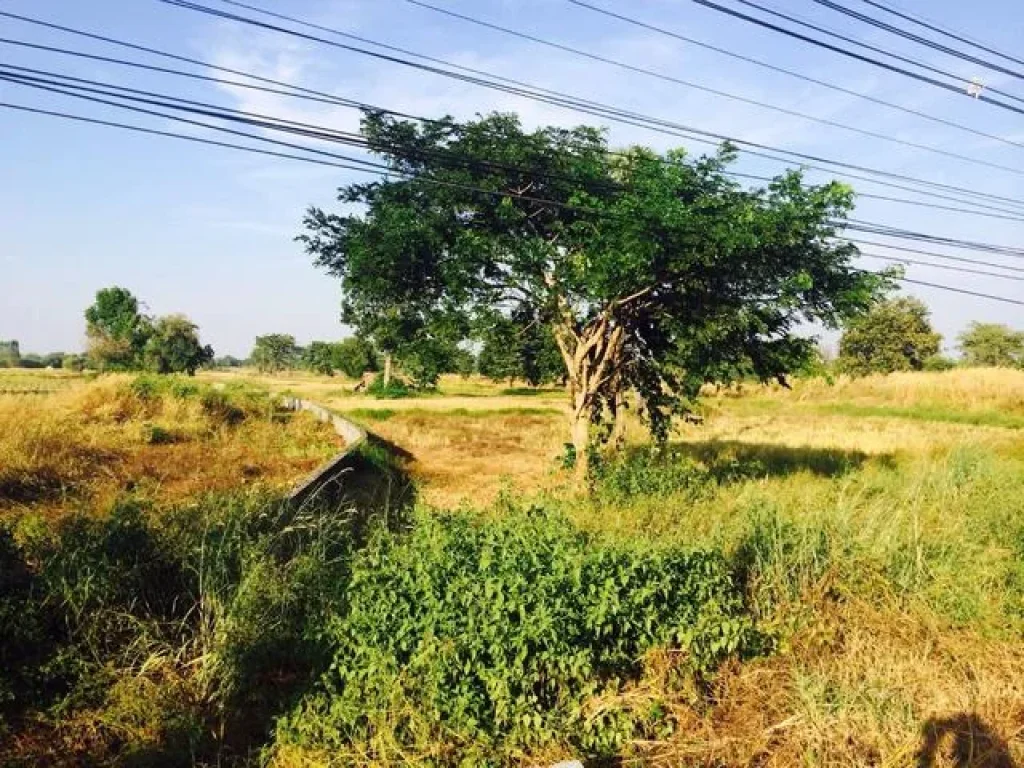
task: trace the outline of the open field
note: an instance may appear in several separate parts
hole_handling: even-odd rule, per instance
[[[276,489],[285,488],[339,449],[334,432],[307,416],[283,413],[259,392],[217,390],[186,381],[114,376],[97,380],[46,373],[20,376],[22,381],[38,380],[41,387],[52,386],[50,395],[0,395],[0,515],[29,510],[55,512],[78,508],[105,508],[124,492],[159,503],[177,502],[204,493],[253,485]]]
[[[160,394],[157,407],[125,379],[69,382],[59,395],[0,398],[9,426],[16,406],[45,402],[30,440],[0,431],[0,479],[14,462],[44,490],[64,486],[68,493],[12,503],[9,479],[4,487],[12,526],[0,553],[24,571],[0,613],[60,624],[60,651],[35,672],[0,680],[0,710],[31,688],[36,706],[11,717],[6,758],[17,764],[176,764],[263,761],[275,765],[535,765],[576,756],[646,765],[1024,766],[1024,371],[962,369],[944,372],[706,392],[703,424],[681,426],[663,453],[652,453],[633,428],[625,455],[601,463],[589,497],[574,491],[559,463],[566,431],[561,392],[519,393],[474,379],[443,380],[440,395],[384,401],[350,393],[350,382],[313,376],[210,372],[198,378],[233,392],[288,391],[331,405],[382,438],[366,455],[366,468],[394,461],[417,487],[415,508],[397,500],[365,513],[378,521],[367,529],[345,507],[284,512],[272,494],[333,448],[316,423],[249,418],[230,428],[198,398]],[[78,504],[106,513],[95,521],[42,530],[39,515]],[[33,671],[39,651],[16,638],[0,654]],[[43,482],[56,464],[77,467],[61,486]],[[126,531],[134,547],[157,553],[147,560],[123,556]],[[189,458],[142,459],[145,454],[181,446]],[[161,487],[166,510],[135,509]],[[68,413],[89,414],[85,427],[68,426]],[[139,468],[160,466],[170,473],[158,481]],[[258,484],[243,468],[259,460]],[[38,609],[25,595],[49,595]]]

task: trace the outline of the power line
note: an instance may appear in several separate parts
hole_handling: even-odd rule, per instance
[[[222,71],[282,86],[277,88],[230,79],[221,78],[114,57],[104,56],[75,50],[4,38],[0,38],[0,43],[90,60],[116,64],[122,66],[267,93],[323,104],[380,113],[417,121],[430,125],[440,125],[442,121],[330,94],[283,81],[266,78],[244,71],[226,68],[197,59],[192,59],[146,47],[146,52],[185,61],[217,71]],[[847,171],[839,175],[936,199],[945,200],[1015,217],[1024,216],[1024,209],[1016,210],[890,182],[883,181]],[[898,198],[888,198],[859,191],[858,196],[915,204],[919,202]],[[728,175],[765,181],[772,181],[767,177],[730,171]],[[133,44],[111,38],[103,38],[107,42],[133,47]],[[608,149],[607,154],[614,156],[626,156],[626,153]],[[960,208],[959,212],[975,214],[981,212]],[[1006,198],[1007,205],[1015,201],[1011,198]],[[63,27],[63,31],[80,32]],[[1024,199],[1020,203],[1024,207]]]
[[[749,148],[748,155],[784,162],[788,160],[756,150],[767,150],[802,160],[870,173],[889,178],[907,180],[933,188],[951,190],[964,194],[1019,204],[1022,200],[986,193],[977,193],[972,190],[795,151],[777,148],[625,110],[599,102],[580,98],[555,90],[537,87],[524,82],[412,52],[408,54],[431,61],[443,63],[459,69],[503,81],[497,83],[425,66],[416,63],[300,32],[184,0],[156,0],[162,3],[278,32],[345,50],[362,54],[516,95],[668,135],[683,137],[693,141],[711,144],[726,141]],[[296,19],[295,23],[321,29],[328,29]],[[347,39],[354,36],[337,30],[329,31]],[[388,49],[406,51],[397,47],[369,41]],[[278,17],[283,15],[267,11],[260,11]],[[508,86],[501,83],[512,83],[519,87]]]
[[[966,96],[967,80],[954,74],[865,43],[763,6],[750,0],[735,0],[747,6],[764,12],[864,48],[961,82],[963,86],[954,85],[848,49],[721,5],[710,0],[690,0],[700,5],[839,54],[925,83],[944,90]],[[1023,115],[1024,109],[998,100],[984,94],[978,94],[977,100]],[[1024,102],[1022,98],[994,88],[988,90],[1015,101]]]
[[[363,173],[377,173],[374,170],[359,166],[348,166],[342,163],[327,161],[317,158],[311,158],[226,142],[212,140],[197,136],[155,129],[52,110],[48,110],[0,101],[0,107],[34,114],[53,117],[105,127],[111,127],[146,134],[154,135],[263,155],[333,167],[339,167]],[[904,277],[894,278],[898,281],[991,300],[999,302],[1024,306],[1024,301],[1001,296],[967,290],[961,288],[932,283]],[[458,184],[447,184],[447,186],[454,186],[491,195],[522,198],[522,195],[481,189]],[[411,178],[429,183],[444,183],[437,180],[411,175]],[[868,270],[855,269],[860,273],[879,274]],[[603,215],[607,212],[595,211],[593,212]]]
[[[736,144],[756,149],[747,149],[747,154],[781,163],[789,163],[788,159],[756,150],[762,149],[780,153],[804,161],[807,168],[832,173],[838,172],[832,166],[843,169],[838,173],[847,177],[902,189],[931,197],[944,198],[943,194],[904,187],[891,182],[860,176],[855,171],[923,186],[929,189],[953,192],[975,198],[1017,206],[1024,206],[1024,200],[965,188],[859,165],[776,148],[705,131],[698,135],[697,129],[631,112],[547,89],[542,89],[517,81],[470,68],[461,68],[510,83],[521,83],[522,89],[466,78],[459,74],[427,68],[427,71],[572,110],[659,133],[683,138],[700,143],[715,145],[722,141],[731,141]],[[214,69],[293,89],[304,94],[328,98],[345,105],[360,105],[324,92],[293,85],[281,81],[211,64],[195,59],[21,15],[0,11],[0,15],[74,35],[78,35],[143,52]],[[380,54],[338,44],[331,41],[249,19],[228,15],[244,23],[248,23],[326,44],[375,56]],[[224,14],[213,9],[202,10],[202,6],[190,9],[220,15]],[[412,62],[399,62],[415,68],[423,68]],[[347,33],[331,30],[333,33],[348,37]],[[393,114],[417,118],[392,111]]]
[[[991,140],[1024,149],[1024,144],[999,135],[979,130],[966,125],[867,94],[756,58],[698,40],[675,31],[597,6],[583,0],[565,0],[571,4],[626,23],[641,28],[745,62],[847,95]]]
[[[903,257],[883,255],[860,251],[859,256],[882,260],[897,264],[907,264],[951,271],[962,273],[979,275],[1015,281],[1024,281],[1024,276],[1015,276],[1003,275],[988,271],[924,261]]]
[[[1008,60],[1024,66],[1024,60],[1015,57],[995,49],[974,39],[958,34],[938,24],[920,16],[916,16],[892,6],[888,6],[875,0],[860,0],[867,4],[922,27]]]
[[[24,84],[39,83],[46,85],[70,87],[83,91],[202,115],[235,121],[273,130],[279,130],[311,138],[340,143],[364,149],[373,149],[369,141],[359,134],[337,130],[301,121],[288,120],[260,113],[223,107],[204,102],[42,70],[14,65],[0,65],[0,78],[4,69],[30,73],[30,76],[12,72],[12,81]],[[581,179],[511,164],[475,159],[473,163],[480,166],[575,183],[580,183]],[[969,211],[888,196],[864,195],[872,198],[1016,221],[1024,221],[1022,217],[1004,216],[976,211]],[[465,165],[466,160],[450,152],[434,150],[418,150],[418,155],[440,157]],[[734,176],[771,182],[771,178],[734,172]],[[67,82],[98,87],[68,86]],[[55,77],[67,81],[49,79]]]
[[[859,245],[866,245],[886,248],[903,252],[927,256],[980,266],[985,266],[1024,274],[1024,267],[1019,267],[993,262],[984,261],[974,258],[961,257],[929,250],[924,250],[873,240],[851,237],[845,237],[844,239]]]
[[[861,128],[838,121],[820,117],[707,86],[658,71],[550,40],[468,15],[439,7],[423,0],[404,0],[410,4],[440,14],[488,29],[635,73],[753,106],[895,144],[912,148],[1019,175],[1024,175],[1020,169],[967,156],[916,142],[900,139],[891,135]],[[234,5],[251,6],[232,0],[220,0]]]
[[[945,45],[852,9],[830,0],[811,0],[813,2],[874,27],[964,61],[986,67],[1000,73],[1024,80],[1024,75],[1020,72]]]

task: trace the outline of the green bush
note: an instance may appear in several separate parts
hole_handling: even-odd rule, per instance
[[[588,697],[615,691],[639,674],[643,653],[666,645],[682,650],[683,670],[697,676],[709,675],[726,656],[755,650],[758,640],[745,613],[741,593],[725,560],[716,552],[605,544],[590,539],[560,517],[536,510],[486,522],[467,515],[422,516],[407,538],[381,532],[354,558],[346,610],[326,628],[333,646],[333,661],[318,693],[307,698],[279,727],[279,742],[334,753],[352,749],[383,764],[423,750],[441,763],[499,761],[519,750],[567,739],[588,754],[612,754],[644,726],[642,715],[623,710],[588,719],[583,708]],[[435,745],[446,744],[451,752],[438,760]]]
[[[927,371],[938,372],[950,370],[956,368],[957,362],[950,358],[939,354],[928,356],[923,362],[923,370]]]
[[[406,384],[397,378],[393,378],[385,385],[382,377],[378,376],[371,383],[367,389],[367,393],[372,396],[381,399],[399,399],[412,396],[414,391]]]

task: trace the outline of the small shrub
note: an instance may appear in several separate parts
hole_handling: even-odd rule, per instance
[[[372,396],[381,399],[398,399],[413,396],[414,392],[407,384],[396,378],[393,378],[385,385],[382,377],[378,376],[371,383],[367,389],[367,393]]]
[[[597,719],[584,716],[585,701],[592,696],[612,692],[639,673],[642,653],[660,645],[680,649],[691,675],[710,675],[727,655],[754,650],[757,641],[727,562],[716,552],[601,544],[588,538],[560,517],[535,510],[484,523],[468,515],[423,516],[406,539],[382,532],[354,559],[346,612],[327,625],[334,657],[319,694],[308,697],[279,728],[279,742],[332,752],[353,750],[383,764],[421,751],[442,764],[497,762],[516,752],[567,738],[590,754],[611,754],[634,734],[642,715],[625,711]],[[448,744],[446,754],[439,758],[432,744]]]
[[[928,357],[923,361],[923,371],[940,372],[954,369],[957,365],[956,361],[940,354],[936,354]]]

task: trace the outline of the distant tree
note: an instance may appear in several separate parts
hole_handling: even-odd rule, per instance
[[[477,371],[478,361],[477,355],[471,349],[464,345],[458,345],[453,354],[452,364],[453,368],[451,372],[456,373],[464,378],[468,378]]]
[[[213,350],[209,345],[203,346],[200,341],[197,325],[181,314],[173,314],[158,318],[152,325],[152,330],[144,349],[144,362],[147,369],[159,374],[183,373],[193,376],[198,368],[211,362],[214,356]]]
[[[131,292],[123,288],[115,286],[97,291],[95,303],[84,312],[87,324],[86,332],[88,340],[88,356],[99,370],[130,370],[142,367],[144,350],[152,330],[151,321],[140,312],[139,302]]]
[[[999,324],[974,322],[958,337],[959,345],[965,364],[978,366],[1024,367],[1024,331],[1017,331],[1005,325]]]
[[[939,372],[951,370],[957,367],[957,361],[951,358],[941,354],[936,354],[924,359],[922,369],[926,371],[935,372]]]
[[[66,353],[60,352],[54,352],[42,356],[42,361],[45,367],[50,368],[60,368]]]
[[[332,345],[332,361],[335,369],[340,371],[350,378],[357,379],[362,377],[364,373],[376,371],[378,367],[376,350],[368,340],[357,337],[350,337]]]
[[[568,392],[571,435],[579,477],[586,475],[595,423],[618,417],[617,404],[630,389],[640,393],[645,418],[657,439],[667,438],[672,417],[691,410],[704,382],[751,376],[764,380],[784,377],[808,357],[814,344],[794,331],[807,322],[831,326],[867,308],[889,281],[854,267],[855,246],[836,237],[853,202],[852,191],[838,183],[808,187],[796,171],[780,176],[762,189],[744,189],[727,172],[738,153],[729,145],[713,156],[689,159],[681,149],[663,154],[641,148],[610,154],[603,132],[592,128],[524,130],[514,115],[491,115],[467,124],[443,119],[424,126],[372,112],[363,119],[363,132],[370,147],[399,172],[392,177],[342,188],[339,199],[347,208],[338,214],[309,210],[303,241],[317,264],[342,280],[345,319],[389,352],[435,338],[458,343],[488,315],[532,314],[549,329],[560,350]]]
[[[284,334],[270,334],[256,337],[253,350],[250,356],[251,360],[261,372],[276,372],[294,367],[298,350],[295,339],[292,335]]]
[[[523,369],[521,341],[519,337],[519,328],[513,322],[499,318],[493,322],[484,339],[478,358],[478,369],[481,375],[494,381],[508,381],[510,387],[516,377],[521,377]]]
[[[61,367],[65,370],[77,372],[84,370],[86,363],[86,358],[84,355],[74,354],[66,354],[63,359]]]
[[[15,340],[0,340],[0,367],[18,367],[21,359],[20,348],[19,342]]]
[[[302,350],[301,356],[304,367],[314,372],[324,375],[333,376],[335,371],[335,354],[332,343],[319,341],[313,341],[309,346]]]
[[[866,314],[851,321],[841,337],[839,364],[843,371],[856,375],[863,375],[923,369],[925,360],[939,352],[941,337],[930,325],[928,308],[919,300],[907,296],[881,302]]]
[[[246,361],[230,355],[223,356],[214,358],[213,362],[213,366],[219,368],[235,368],[245,366]]]

